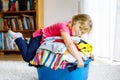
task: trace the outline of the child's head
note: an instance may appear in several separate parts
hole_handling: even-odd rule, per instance
[[[82,34],[89,33],[91,31],[92,27],[92,21],[89,15],[85,14],[76,14],[78,15],[74,15],[72,18],[72,22],[71,25],[75,35],[76,35],[81,36]],[[78,34],[79,34],[80,35],[78,35]]]

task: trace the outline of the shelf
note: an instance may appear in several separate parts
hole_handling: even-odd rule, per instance
[[[19,52],[19,50],[0,50],[0,52]]]
[[[13,11],[1,12],[0,13],[5,14],[14,14],[27,13],[36,13],[36,11],[34,10],[29,10],[25,11]]]
[[[36,30],[16,30],[13,32],[34,32]],[[8,32],[8,30],[0,30],[0,32]]]
[[[34,6],[36,6],[35,10],[18,11],[12,11],[0,12],[0,18],[4,19],[6,24],[7,23],[9,23],[6,21],[8,21],[11,23],[8,25],[9,24],[5,25],[3,28],[3,25],[0,25],[0,30],[1,28],[0,32],[2,32],[2,36],[3,35],[7,33],[9,28],[10,28],[15,32],[21,32],[23,34],[24,38],[29,38],[31,37],[33,32],[35,32],[36,29],[41,29],[44,25],[44,0],[36,0],[36,5]],[[31,16],[29,19],[27,16],[27,18],[22,15],[28,15],[33,16],[33,20],[32,21],[34,22],[34,26],[33,28],[29,27],[30,28],[25,28],[22,26],[23,29],[21,29],[21,25],[20,24],[21,24],[23,25],[23,20],[24,18],[24,23],[28,23],[27,24],[28,25],[28,24],[31,19]],[[15,52],[19,52],[19,50],[0,50],[0,52],[7,53],[12,52],[10,53]],[[17,27],[17,29],[13,27],[16,23],[17,20],[19,20],[18,24],[19,23],[19,30]],[[2,39],[3,40],[4,40],[3,42],[6,40]],[[17,19],[16,17],[17,15]],[[24,24],[25,26],[26,24]],[[3,47],[2,49],[4,49]]]
[[[8,16],[19,15],[17,16],[24,14],[28,14],[32,15],[30,14],[36,15],[36,11],[34,10],[29,10],[25,11],[13,11],[1,12],[0,13],[4,15],[2,16]]]
[[[16,30],[13,32],[21,32],[22,33],[24,37],[31,37],[33,32],[36,30]],[[0,30],[0,32],[5,32],[5,33],[9,31],[7,30]]]

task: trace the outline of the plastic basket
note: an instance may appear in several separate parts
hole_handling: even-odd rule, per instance
[[[69,72],[68,68],[67,68],[63,70],[64,69],[59,69],[55,70],[48,68],[44,66],[39,68],[37,68],[38,76],[39,80],[87,80],[88,76],[89,64],[91,61],[91,59],[88,59],[88,60],[83,63],[85,63],[84,67],[78,68],[71,72]]]

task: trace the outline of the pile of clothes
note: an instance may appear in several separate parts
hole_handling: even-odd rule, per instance
[[[44,43],[41,44],[37,51],[35,56],[32,61],[31,60],[29,64],[33,66],[45,66],[55,70],[59,69],[57,68],[64,69],[69,67],[73,67],[73,65],[76,69],[77,65],[77,60],[70,54],[65,45],[64,42],[61,37],[50,37],[46,39]],[[86,42],[80,38],[78,37],[71,37],[75,45],[79,51],[80,52],[80,56],[81,54],[84,61],[89,59],[91,54],[92,54],[92,45]]]

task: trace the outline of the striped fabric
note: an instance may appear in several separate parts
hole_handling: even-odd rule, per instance
[[[55,70],[59,68],[64,69],[67,67],[67,61],[69,64],[69,61],[67,60],[74,58],[73,56],[71,57],[70,58],[69,53],[67,50],[63,53],[65,54],[57,53],[55,53],[47,49],[40,49],[38,53],[36,53],[36,54],[32,61],[30,61],[30,65],[36,66],[43,65],[50,68]],[[91,45],[88,43],[82,40],[80,40],[80,42],[76,44],[75,44],[78,49],[83,55],[84,56],[82,56],[84,60],[87,60],[90,56],[92,53],[92,45]]]
[[[63,57],[64,56],[58,53],[57,54],[50,52],[52,51],[46,50],[42,50],[39,54],[38,52],[32,61],[30,61],[31,66],[32,65],[36,65],[34,66],[39,65],[43,65],[50,68],[55,70],[59,67],[61,62],[62,62]]]

